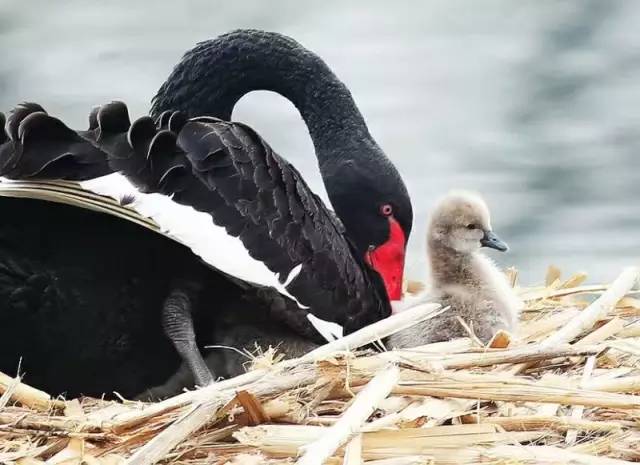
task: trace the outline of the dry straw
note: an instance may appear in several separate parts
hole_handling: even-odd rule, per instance
[[[479,347],[472,339],[463,339],[403,350],[377,353],[354,350],[445,310],[431,304],[413,308],[318,349],[299,359],[264,365],[239,377],[155,403],[111,402],[94,399],[62,401],[0,373],[0,463],[27,465],[147,465],[156,463],[199,464],[288,464],[407,465],[430,464],[620,464],[640,461],[640,343],[640,302],[635,297],[638,269],[626,268],[611,285],[586,285],[583,272],[563,280],[559,270],[551,267],[544,286],[516,289],[526,302],[520,334],[501,334],[487,347]],[[59,195],[73,195],[58,186]],[[514,283],[518,273],[510,272]]]

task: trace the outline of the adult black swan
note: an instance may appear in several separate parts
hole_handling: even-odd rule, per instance
[[[95,394],[114,389],[130,397],[174,373],[178,359],[169,344],[161,342],[161,325],[200,383],[211,381],[196,343],[198,326],[210,327],[222,312],[242,312],[241,296],[257,294],[267,312],[279,321],[313,337],[306,315],[338,323],[347,333],[391,314],[390,301],[400,299],[405,250],[412,223],[411,201],[397,171],[373,139],[350,94],[322,60],[290,38],[277,34],[251,30],[233,32],[200,44],[183,57],[154,99],[151,117],[141,117],[131,124],[125,104],[113,103],[92,112],[88,131],[73,131],[35,104],[22,104],[10,115],[0,150],[0,174],[8,178],[0,185],[3,225],[0,232],[0,370],[14,370],[19,355],[36,384],[56,392]],[[244,124],[227,122],[238,99],[252,90],[272,90],[288,98],[298,108],[311,134],[326,189],[337,216],[327,209],[290,164],[274,153],[261,137]],[[155,228],[182,244],[150,233],[139,225]],[[79,181],[81,190],[74,186],[49,180]],[[54,206],[34,199],[54,200],[62,203]],[[93,193],[116,199],[111,203]],[[88,208],[111,214],[95,214]],[[208,265],[198,262],[190,250]]]

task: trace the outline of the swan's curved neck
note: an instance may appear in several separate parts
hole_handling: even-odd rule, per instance
[[[311,135],[321,169],[325,163],[332,159],[345,157],[364,146],[377,146],[369,134],[366,124],[349,91],[322,60],[292,39],[279,34],[252,30],[232,32],[199,44],[186,54],[160,89],[153,102],[152,114],[157,115],[165,110],[181,110],[192,116],[209,115],[229,120],[234,106],[243,95],[255,90],[267,90],[277,92],[291,101],[301,113]]]

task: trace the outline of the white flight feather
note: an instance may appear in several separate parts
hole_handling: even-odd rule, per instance
[[[311,313],[307,313],[307,318],[314,328],[325,338],[327,342],[333,342],[333,341],[343,337],[343,327],[336,323],[335,323],[320,319]]]
[[[278,280],[278,276],[267,268],[265,264],[251,257],[239,238],[229,235],[224,228],[216,225],[208,214],[197,211],[191,207],[176,203],[166,196],[154,193],[150,194],[141,193],[122,174],[115,173],[101,177],[77,183],[84,190],[120,201],[125,198],[132,199],[128,206],[140,215],[151,220],[160,228],[160,232],[187,246],[207,263],[223,272],[248,282],[273,287],[282,294],[292,299],[301,309],[308,309],[285,289],[298,275],[302,268],[302,264],[298,264],[291,270],[283,283]],[[343,336],[343,328],[338,324],[321,319],[308,312],[307,318],[317,331],[329,342]],[[0,177],[0,190],[12,196],[21,191],[28,192],[28,197],[53,199],[48,195],[38,196],[36,186],[29,188],[29,181],[15,181]]]
[[[297,302],[301,308],[306,308],[295,299],[285,288],[300,271],[301,263],[291,271],[284,284],[280,283],[277,275],[267,268],[265,264],[251,257],[240,239],[229,235],[223,227],[214,224],[209,214],[197,211],[189,206],[178,204],[165,195],[154,193],[148,194],[140,192],[119,172],[101,177],[79,183],[83,189],[118,200],[126,196],[133,199],[129,206],[141,215],[150,218],[160,227],[161,231],[189,248],[206,262],[223,272],[248,282],[276,288],[279,292]]]

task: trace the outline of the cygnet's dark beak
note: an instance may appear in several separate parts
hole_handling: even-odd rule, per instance
[[[485,231],[484,236],[480,241],[482,246],[492,248],[504,252],[508,250],[507,244],[500,239],[493,231]]]

